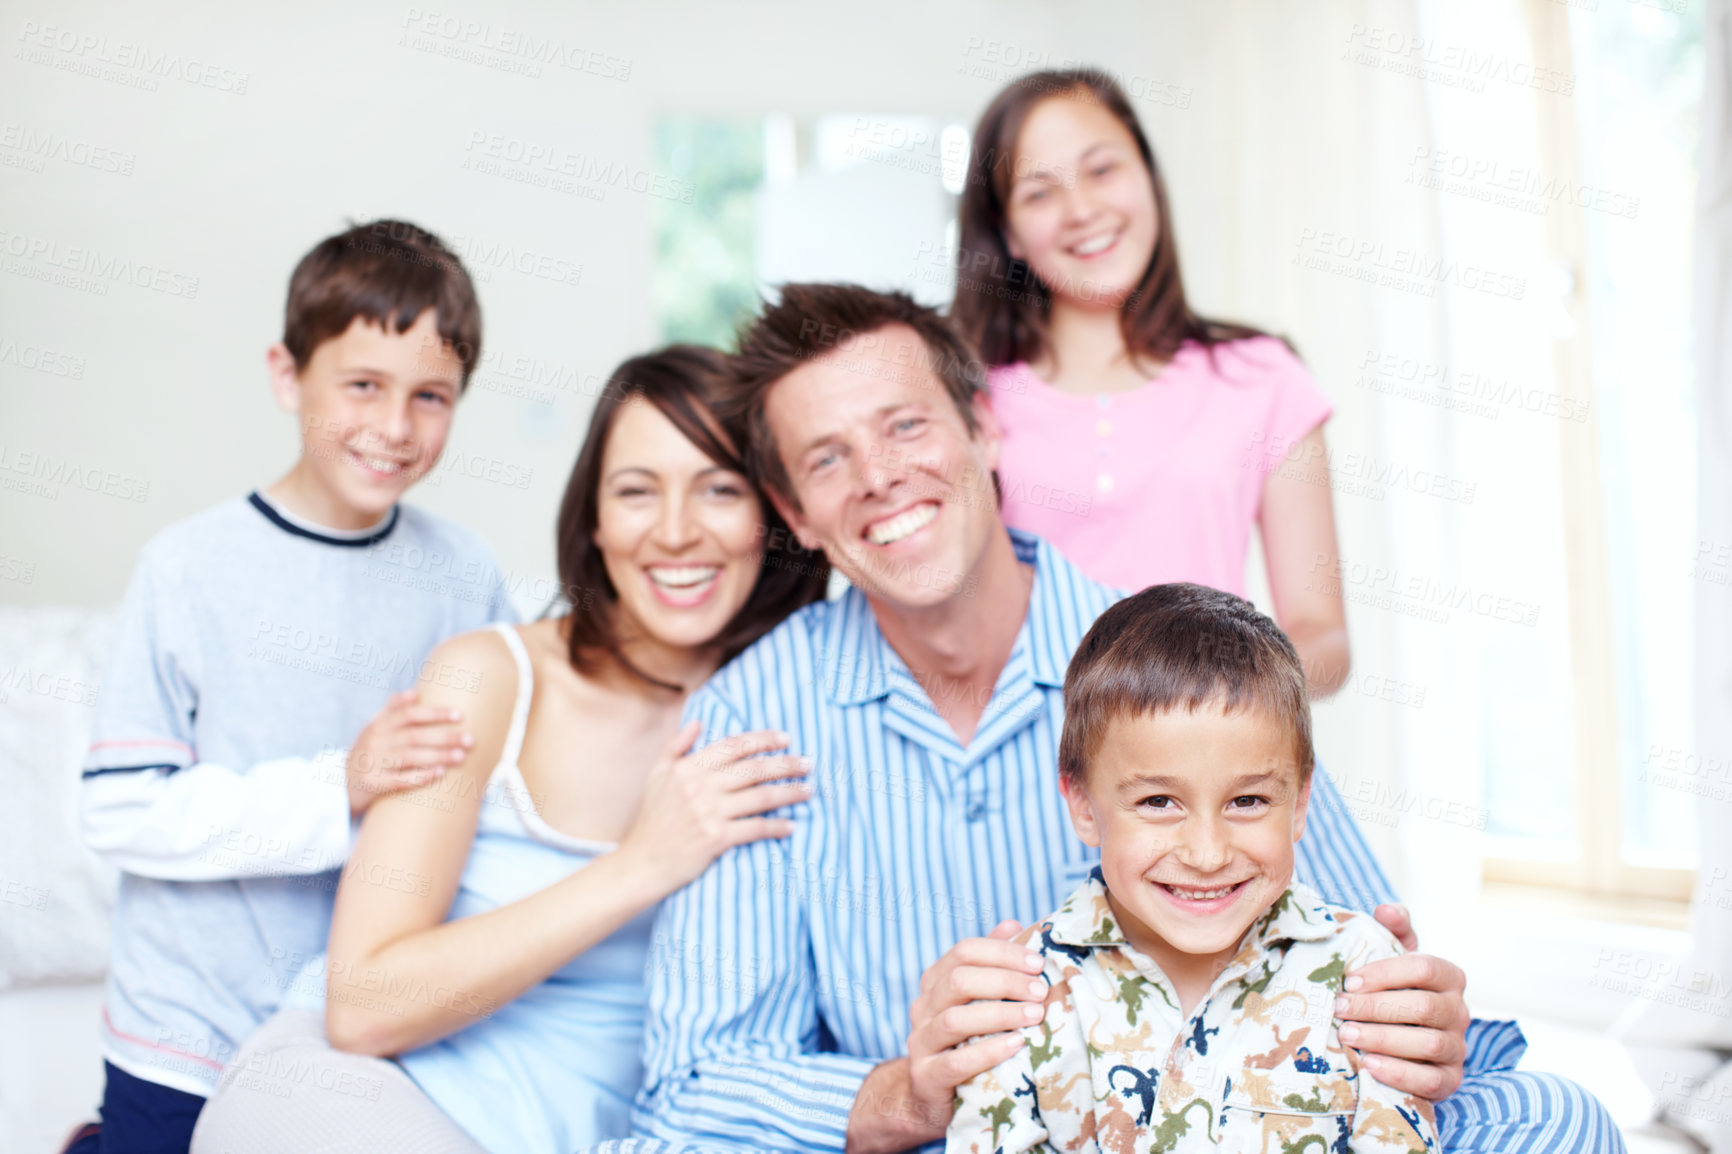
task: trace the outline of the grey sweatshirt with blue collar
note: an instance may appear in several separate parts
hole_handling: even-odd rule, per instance
[[[478,536],[438,517],[401,504],[369,531],[340,533],[301,521],[255,492],[168,527],[144,547],[125,597],[83,772],[82,817],[86,842],[121,870],[102,1027],[105,1057],[123,1070],[155,1083],[206,1096],[247,1035],[275,1010],[300,961],[324,948],[334,896],[352,835],[344,765],[347,749],[393,692],[434,683],[474,689],[478,672],[431,664],[429,651],[450,636],[514,617],[493,553]]]

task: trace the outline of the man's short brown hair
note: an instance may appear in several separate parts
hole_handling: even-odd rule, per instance
[[[433,234],[409,222],[387,219],[356,225],[319,243],[300,260],[291,277],[286,307],[283,341],[298,369],[304,369],[317,346],[344,333],[358,316],[397,334],[408,330],[427,309],[434,310],[438,333],[462,363],[462,383],[465,387],[480,357],[481,312],[472,281],[457,257]]]
[[[1152,586],[1120,601],[1101,614],[1074,653],[1064,685],[1065,714],[1059,749],[1059,771],[1069,781],[1080,782],[1105,738],[1108,725],[1121,718],[1219,705],[1224,712],[1257,711],[1279,722],[1292,736],[1302,784],[1315,766],[1306,676],[1292,643],[1276,624],[1241,597],[1196,584],[1178,583]]]
[[[751,479],[800,508],[768,423],[765,403],[770,387],[802,365],[833,350],[854,351],[874,371],[888,377],[914,369],[881,355],[881,345],[866,339],[886,326],[901,324],[913,329],[927,349],[927,366],[936,374],[972,436],[979,430],[971,402],[986,386],[986,370],[973,349],[944,316],[901,292],[879,292],[856,285],[799,283],[782,286],[780,297],[742,330],[724,415],[746,429],[745,457]]]

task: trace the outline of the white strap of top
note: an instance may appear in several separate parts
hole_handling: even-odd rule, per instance
[[[493,627],[504,639],[513,656],[518,671],[518,685],[512,718],[500,762],[501,766],[517,766],[525,734],[533,693],[533,676],[530,657],[516,628],[508,623],[496,623]]]

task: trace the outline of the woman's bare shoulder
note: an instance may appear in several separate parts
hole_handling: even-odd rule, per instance
[[[416,686],[423,704],[450,707],[462,713],[467,723],[483,726],[495,719],[502,727],[509,719],[517,693],[518,673],[515,659],[505,638],[496,629],[489,628],[456,635],[438,644],[421,665]]]

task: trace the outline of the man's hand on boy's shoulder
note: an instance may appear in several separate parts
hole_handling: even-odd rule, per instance
[[[911,1005],[907,1056],[883,1062],[870,1073],[856,1097],[847,1126],[847,1154],[868,1154],[904,1150],[941,1139],[950,1120],[958,1087],[1015,1054],[1024,1044],[1020,1030],[1042,1016],[1048,985],[1039,975],[1044,963],[1040,953],[1014,941],[1025,927],[1007,919],[984,937],[961,940],[923,972],[920,994]]]
[[[1458,966],[1434,956],[1411,952],[1369,963],[1347,975],[1335,1012],[1343,1022],[1340,1039],[1363,1054],[1366,1069],[1380,1082],[1402,1092],[1438,1102],[1460,1087],[1467,1050],[1465,1036],[1471,1016],[1465,1001],[1465,974]],[[1419,946],[1405,907],[1382,905],[1375,912],[1376,920],[1400,940],[1403,948],[1412,952]]]
[[[418,691],[406,690],[394,695],[357,738],[345,765],[351,812],[358,817],[383,794],[420,787],[441,778],[449,767],[461,762],[474,742],[473,736],[461,729],[462,714],[453,709],[420,705]]]

